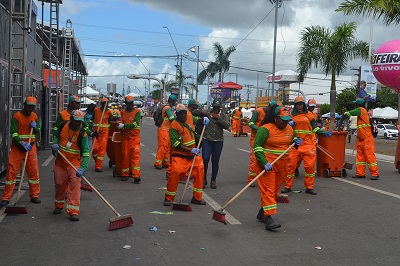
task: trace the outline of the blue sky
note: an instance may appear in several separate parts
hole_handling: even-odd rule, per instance
[[[80,41],[89,72],[88,83],[93,84],[105,91],[107,82],[117,83],[117,91],[121,92],[129,86],[133,92],[144,93],[144,83],[148,87],[148,82],[141,80],[130,80],[122,76],[129,74],[139,74],[146,75],[150,73],[156,77],[171,79],[175,73],[176,58],[165,58],[167,56],[183,55],[191,46],[199,45],[201,60],[213,61],[212,44],[218,41],[225,49],[234,44],[237,50],[231,55],[232,66],[224,81],[234,81],[244,85],[257,85],[265,88],[269,85],[265,81],[268,72],[272,72],[272,59],[274,16],[273,7],[269,0],[248,1],[238,0],[199,1],[189,0],[111,0],[85,1],[69,0],[60,5],[60,25],[64,26],[67,19],[71,20],[75,35]],[[283,7],[279,9],[276,70],[292,69],[296,71],[296,53],[299,46],[299,35],[304,26],[319,25],[332,28],[343,22],[356,21],[358,26],[357,38],[369,41],[370,18],[360,17],[345,17],[335,11],[341,0],[304,0],[302,1],[284,1]],[[374,49],[387,40],[400,38],[395,26],[387,27],[377,20],[374,24],[374,33],[372,44]],[[190,53],[192,60],[182,59],[182,67],[185,74],[196,76],[196,54]],[[304,90],[323,92],[330,90],[314,83],[304,84]],[[349,67],[345,74],[353,75],[350,67],[361,65],[360,61],[349,62]],[[203,102],[206,98],[206,89],[203,85],[200,90],[199,100]],[[176,49],[167,30],[162,26],[167,26],[171,33]],[[48,9],[44,15],[45,21],[49,20]],[[42,2],[36,2],[40,11]],[[160,56],[164,58],[151,58],[147,56]],[[123,58],[115,55],[133,56]],[[141,63],[135,56],[140,55]],[[319,69],[310,72],[320,73]],[[171,73],[169,75],[159,73]]]

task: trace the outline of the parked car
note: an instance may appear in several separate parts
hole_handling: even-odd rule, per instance
[[[380,136],[386,138],[398,137],[398,130],[396,126],[391,124],[377,124],[378,132],[378,136]]]

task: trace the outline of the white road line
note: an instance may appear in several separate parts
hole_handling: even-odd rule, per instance
[[[140,146],[143,146],[141,147],[146,146],[142,143],[140,143]]]
[[[1,223],[4,218],[5,218],[7,214],[5,212],[4,214],[5,208],[4,206],[0,211],[0,221]],[[10,206],[10,207],[14,205],[16,197],[16,194],[14,194],[14,195],[10,200],[10,202],[8,206]],[[20,197],[19,195],[20,199],[21,199],[25,192],[26,191],[22,190],[20,192]]]
[[[156,153],[150,153],[155,157],[156,157]]]
[[[364,188],[369,190],[383,194],[389,196],[400,199],[400,195],[399,195],[392,193],[388,192],[378,189],[364,185],[351,181],[342,178],[334,177],[330,177],[333,179],[343,182],[347,183]]]
[[[238,150],[245,152],[250,153],[250,151],[244,149],[236,148]]]
[[[51,161],[53,160],[54,156],[53,155],[49,155],[51,156],[41,165],[44,166],[48,166]]]
[[[215,201],[209,196],[205,193],[203,191],[203,199],[215,210],[220,210],[222,207]],[[225,217],[227,222],[233,225],[239,225],[243,224],[239,221],[228,212],[225,210],[224,209],[224,213],[226,213],[226,215]]]

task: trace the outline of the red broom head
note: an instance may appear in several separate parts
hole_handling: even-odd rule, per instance
[[[25,206],[14,206],[10,207],[6,207],[4,211],[4,213],[11,214],[28,214],[28,212]]]
[[[227,215],[221,210],[219,211],[214,210],[213,213],[214,211],[212,219],[225,224],[226,226],[227,222],[225,216]]]
[[[81,190],[86,191],[93,192],[93,190],[91,186],[87,184],[83,184],[82,182],[81,186]]]
[[[111,218],[110,221],[108,230],[115,230],[123,228],[133,224],[134,223],[132,217],[132,215],[128,214],[113,218]]]
[[[288,195],[284,194],[278,194],[278,197],[276,198],[276,202],[281,203],[290,203],[290,201]]]
[[[173,210],[177,210],[191,212],[192,210],[191,206],[189,204],[185,203],[173,203]]]

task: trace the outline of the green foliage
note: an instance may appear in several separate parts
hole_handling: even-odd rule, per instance
[[[343,113],[345,108],[348,110],[350,110],[354,109],[354,103],[351,102],[355,100],[356,90],[353,88],[347,88],[343,90],[337,95],[336,104],[336,112],[340,114],[342,114]]]
[[[330,110],[330,104],[321,104],[320,107],[320,114],[322,115],[328,113]]]
[[[385,107],[391,107],[395,109],[398,109],[398,92],[397,94],[394,90],[387,88],[383,88],[385,89],[381,89],[377,90],[377,98],[376,107],[384,108]]]

